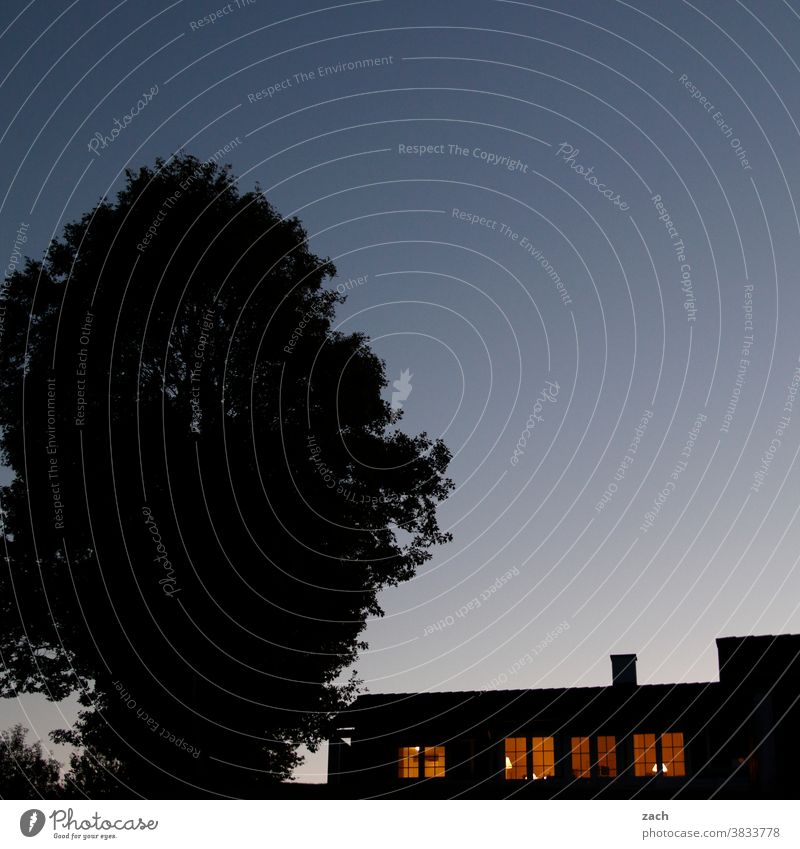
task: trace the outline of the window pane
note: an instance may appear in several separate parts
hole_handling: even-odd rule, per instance
[[[553,777],[555,773],[554,766],[554,737],[532,737],[532,764],[533,778],[537,779]]]
[[[415,778],[419,777],[419,747],[400,747],[398,755],[398,774],[399,778]]]
[[[686,775],[683,734],[681,732],[663,733],[661,737],[663,770],[665,775],[678,777]]]
[[[445,746],[438,746],[428,747],[427,745],[424,749],[424,777],[444,777],[445,773]]]
[[[573,776],[577,778],[590,778],[590,760],[589,737],[572,737],[572,768]]]
[[[602,777],[616,777],[617,773],[617,768],[615,744],[615,736],[597,736],[597,743],[598,765],[598,774]]]
[[[505,778],[511,780],[527,779],[528,777],[526,758],[527,746],[527,738],[523,737],[505,738]]]
[[[634,774],[638,777],[647,777],[657,773],[655,742],[655,734],[633,734],[634,748]]]

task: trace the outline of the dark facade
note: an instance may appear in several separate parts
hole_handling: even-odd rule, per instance
[[[719,682],[653,685],[636,684],[636,655],[612,655],[613,682],[610,686],[554,689],[363,695],[338,719],[338,737],[330,741],[328,780],[344,795],[450,797],[672,798],[796,798],[797,782],[794,776],[800,762],[800,635],[718,638]]]

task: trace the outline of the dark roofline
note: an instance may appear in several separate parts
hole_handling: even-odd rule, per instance
[[[411,700],[430,702],[453,701],[455,706],[463,705],[474,699],[485,697],[485,701],[506,702],[512,703],[522,699],[544,695],[550,696],[555,700],[569,694],[591,696],[599,696],[605,693],[620,694],[620,685],[603,685],[591,687],[554,688],[534,688],[510,690],[439,691],[400,693],[369,693],[360,695],[338,715],[342,717],[372,709],[377,705],[387,706],[398,705]],[[628,691],[639,693],[643,696],[654,695],[660,691],[671,692],[675,691],[696,692],[721,686],[719,681],[702,682],[660,683],[631,686]]]

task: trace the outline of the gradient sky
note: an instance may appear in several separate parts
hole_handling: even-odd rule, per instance
[[[315,253],[334,259],[349,300],[337,311],[341,329],[366,331],[393,381],[407,368],[412,375],[402,428],[442,436],[455,454],[450,472],[458,488],[440,510],[441,523],[455,535],[410,582],[382,593],[385,616],[369,623],[359,672],[370,692],[462,689],[539,686],[595,685],[609,682],[611,652],[637,652],[640,683],[716,679],[716,636],[800,631],[799,508],[800,401],[786,404],[798,365],[800,130],[800,2],[558,0],[542,4],[501,0],[371,0],[347,3],[234,1],[217,21],[197,24],[219,8],[205,2],[33,2],[5,2],[0,11],[4,175],[0,215],[4,267],[17,248],[37,258],[62,226],[120,187],[123,171],[184,148],[204,159],[233,142],[226,156],[245,191],[258,183],[281,213],[302,218]],[[27,699],[0,704],[0,727],[24,712],[40,737],[60,721],[52,706]],[[154,85],[158,93],[110,143],[92,153],[89,142],[110,132]],[[647,423],[633,455],[628,449],[644,416]],[[439,147],[423,155],[403,151],[414,145]],[[363,59],[382,59],[372,67],[346,67]],[[588,178],[594,178],[619,200],[608,199]],[[618,488],[598,510],[609,483]]]

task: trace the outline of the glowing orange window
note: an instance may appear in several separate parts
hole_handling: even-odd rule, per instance
[[[527,779],[528,777],[526,758],[527,752],[527,738],[523,737],[505,738],[505,779],[514,780]]]
[[[555,776],[554,759],[554,737],[532,737],[532,765],[533,779],[541,779]]]
[[[572,773],[575,778],[588,778],[591,776],[590,769],[590,756],[589,737],[572,737],[571,741],[572,745],[571,757],[572,761]]]
[[[609,778],[617,776],[616,741],[614,736],[597,736],[597,757],[598,773],[600,777]]]
[[[426,746],[424,749],[424,777],[444,777],[445,773],[445,746]]]
[[[661,739],[662,769],[664,774],[668,776],[679,777],[686,775],[683,733],[679,732],[663,733]]]
[[[655,734],[633,734],[634,754],[634,774],[638,777],[647,777],[655,774],[658,770],[655,744],[656,740]]]
[[[398,770],[398,776],[403,779],[414,778],[419,778],[419,757],[420,747],[399,747]]]

